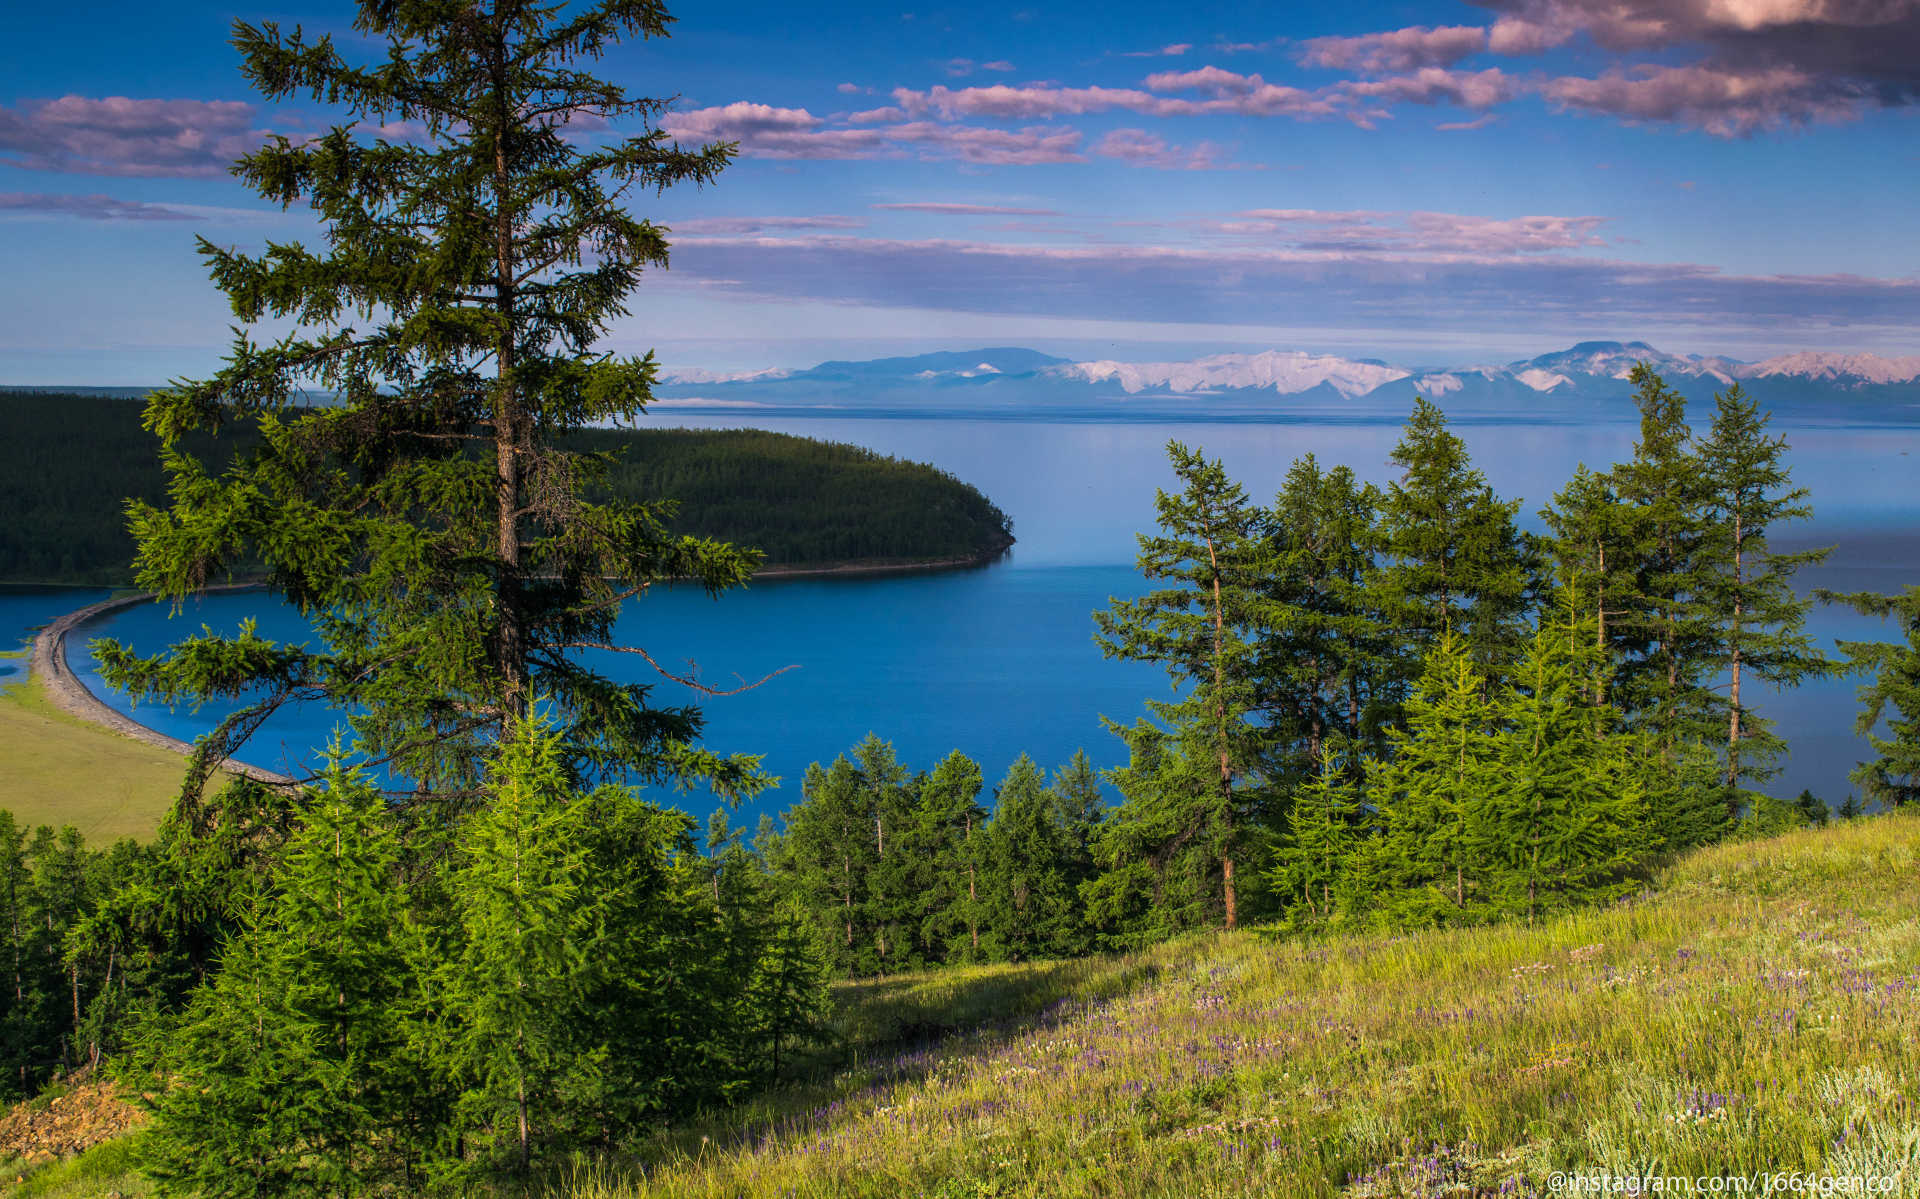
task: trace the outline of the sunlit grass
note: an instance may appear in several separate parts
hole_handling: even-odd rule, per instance
[[[660,1133],[625,1159],[584,1166],[557,1193],[579,1199],[703,1196],[1408,1196],[1540,1194],[1554,1169],[1697,1176],[1775,1172],[1902,1179],[1892,1195],[1920,1195],[1920,815],[1895,815],[1708,850],[1682,860],[1635,902],[1539,924],[1408,936],[1285,940],[1249,930],[1084,961],[955,970],[842,985],[843,1048],[814,1062],[816,1080]],[[41,1190],[11,1192],[70,1196],[144,1193],[121,1151],[97,1149],[70,1184],[48,1169],[28,1179]]]
[[[52,706],[38,677],[0,687],[0,807],[10,810],[23,827],[74,825],[91,845],[103,846],[125,835],[143,839],[154,833],[177,793],[186,767],[182,758],[159,748],[145,745],[83,721]]]
[[[871,1034],[925,1023],[915,1012],[965,1011],[993,1022],[981,1030],[847,1064],[830,1085],[771,1096],[754,1107],[661,1135],[626,1174],[609,1166],[580,1177],[574,1196],[908,1196],[1467,1194],[1538,1190],[1556,1168],[1689,1175],[1783,1171],[1884,1177],[1906,1170],[1902,1193],[1920,1193],[1920,921],[1920,817],[1895,816],[1706,851],[1680,862],[1640,901],[1537,925],[1403,936],[1280,941],[1252,932],[1194,940],[1119,959],[886,980],[848,988],[850,1027]]]

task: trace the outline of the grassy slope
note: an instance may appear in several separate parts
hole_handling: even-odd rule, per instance
[[[17,821],[27,826],[72,824],[86,836],[89,845],[102,846],[122,836],[146,837],[156,829],[178,790],[185,764],[179,756],[131,740],[86,723],[53,707],[37,679],[0,688],[0,808],[11,810]]]
[[[1907,1164],[1907,1194],[1920,1192],[1920,888],[1920,817],[1895,816],[1704,852],[1682,861],[1644,901],[1525,927],[1306,941],[1272,941],[1254,932],[1189,941],[1129,958],[893,981],[854,992],[856,1020],[912,1027],[956,1006],[981,1011],[1001,1002],[1045,1012],[912,1053],[870,1061],[841,1074],[832,1093],[802,1093],[663,1139],[648,1152],[659,1164],[644,1188],[611,1175],[581,1181],[575,1196],[936,1196],[1493,1194],[1508,1177],[1540,1187],[1551,1170],[1575,1166],[1689,1175],[1778,1169],[1885,1175]]]
[[[844,1022],[860,1053],[830,1080],[663,1134],[643,1151],[650,1177],[604,1167],[575,1180],[570,1199],[690,1196],[1348,1196],[1539,1194],[1548,1171],[1568,1167],[1690,1175],[1783,1170],[1886,1176],[1905,1166],[1905,1194],[1920,1193],[1920,888],[1920,815],[1898,815],[1698,853],[1669,871],[1653,894],[1636,903],[1522,927],[1281,942],[1251,930],[1090,961],[960,970],[844,986]],[[1,1191],[86,1196],[146,1193],[116,1141],[43,1178],[46,1191]],[[935,1038],[927,1048],[872,1050],[903,1037]]]

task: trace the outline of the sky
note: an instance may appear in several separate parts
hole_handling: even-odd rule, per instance
[[[634,211],[674,231],[671,269],[650,274],[604,345],[621,353],[656,349],[667,369],[739,370],[992,345],[1021,345],[1074,357],[1155,360],[1234,350],[1296,349],[1444,367],[1514,359],[1590,339],[1645,340],[1663,350],[1759,358],[1802,349],[1920,353],[1920,0],[1506,0],[1320,4],[979,2],[804,5],[704,0],[677,4],[670,38],[616,45],[596,69],[634,94],[676,98],[661,126],[683,144],[737,140],[740,155],[713,186],[644,197]],[[267,206],[228,175],[227,164],[273,133],[299,138],[352,117],[310,102],[269,106],[250,91],[227,40],[235,18],[334,33],[350,59],[378,51],[352,30],[352,6],[315,0],[6,6],[0,14],[0,384],[141,385],[210,373],[230,340],[233,318],[193,249],[195,236],[246,249],[319,235],[309,213]]]

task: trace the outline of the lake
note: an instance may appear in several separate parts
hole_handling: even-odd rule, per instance
[[[996,566],[941,574],[764,581],[714,602],[694,588],[661,589],[623,614],[618,634],[675,669],[693,668],[708,685],[728,687],[791,664],[799,667],[741,695],[705,700],[707,744],[720,751],[760,753],[787,785],[739,814],[744,823],[794,802],[806,764],[831,759],[871,730],[892,741],[906,764],[926,769],[955,747],[981,760],[991,785],[1023,750],[1050,769],[1084,746],[1102,767],[1121,763],[1124,751],[1099,718],[1134,719],[1144,698],[1167,695],[1166,677],[1151,666],[1103,660],[1092,638],[1091,611],[1142,586],[1131,569],[1135,533],[1151,526],[1155,487],[1172,484],[1163,446],[1175,438],[1217,455],[1257,499],[1271,496],[1294,458],[1307,451],[1385,483],[1399,423],[1387,417],[1257,423],[1073,422],[721,416],[673,411],[658,421],[691,427],[758,427],[847,442],[939,466],[979,486],[1014,518],[1018,546]],[[1812,489],[1818,519],[1791,540],[1839,546],[1829,566],[1803,574],[1804,585],[1891,591],[1920,580],[1920,501],[1909,481],[1920,428],[1891,423],[1788,425],[1796,481]],[[1527,523],[1581,461],[1600,468],[1630,454],[1636,427],[1625,409],[1614,420],[1458,421],[1480,466],[1503,497],[1523,497]],[[1835,679],[1757,701],[1795,750],[1775,790],[1791,795],[1806,786],[1836,803],[1847,793],[1846,772],[1867,749],[1852,733],[1854,682]],[[258,595],[224,595],[193,604],[175,621],[159,606],[119,613],[92,629],[151,652],[205,624],[229,630],[244,616],[258,616],[267,634],[298,639],[304,631],[296,616]],[[335,722],[325,710],[283,714],[264,729],[245,758],[268,768],[303,760]],[[1879,621],[1819,608],[1812,623],[1818,642],[1889,635]],[[205,730],[223,711],[211,705],[197,713],[140,707],[137,718],[184,739]],[[104,696],[83,645],[74,643],[69,661]],[[661,680],[657,703],[690,699],[683,687]],[[610,671],[645,670],[643,663],[608,655]],[[680,802],[703,817],[711,801],[693,794]]]

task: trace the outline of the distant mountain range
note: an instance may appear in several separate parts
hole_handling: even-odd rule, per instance
[[[1727,357],[1667,354],[1643,342],[1592,341],[1522,361],[1480,367],[1432,369],[1296,351],[1224,354],[1177,362],[1072,361],[1023,348],[992,348],[858,362],[832,361],[799,370],[764,370],[740,374],[668,373],[656,393],[671,406],[932,411],[1153,414],[1278,413],[1302,408],[1405,405],[1421,394],[1445,406],[1504,411],[1583,410],[1592,404],[1625,399],[1632,392],[1627,376],[1643,360],[1691,399],[1704,400],[1737,381],[1767,407],[1858,410],[1920,407],[1920,357],[1806,351],[1750,362]]]

